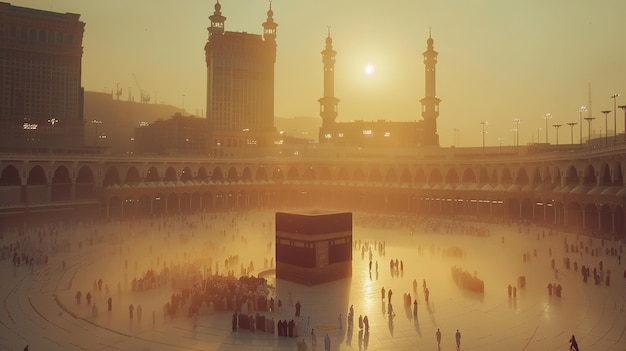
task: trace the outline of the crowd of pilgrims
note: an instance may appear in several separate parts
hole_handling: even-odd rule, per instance
[[[0,248],[0,260],[8,260],[10,259],[15,269],[19,267],[27,267],[32,271],[37,267],[48,263],[48,254],[67,250],[67,242],[59,238],[59,232],[67,230],[66,226],[61,223],[56,224],[46,224],[18,227],[14,228],[6,233],[8,237],[15,237],[8,243],[4,240],[5,232],[0,231],[0,240],[3,244]]]

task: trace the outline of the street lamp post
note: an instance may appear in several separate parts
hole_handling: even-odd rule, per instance
[[[604,111],[600,111],[604,114],[605,118],[605,147],[608,147],[608,114],[612,111],[606,110],[602,110]]]
[[[611,95],[611,97],[614,101],[614,137],[613,142],[614,146],[616,144],[617,134],[617,127],[616,122],[617,118],[616,109],[617,108],[616,101],[617,97],[621,96],[620,95],[619,93],[615,93]]]
[[[98,126],[103,123],[102,122],[101,120],[94,119],[89,123],[92,123],[95,127],[95,145],[97,148],[98,144],[98,137],[99,139],[98,130]]]
[[[488,122],[486,121],[481,121],[482,129],[482,146],[483,156],[485,152],[485,137],[486,131],[485,129],[488,124]]]
[[[551,125],[556,129],[556,143],[557,147],[559,143],[559,136],[558,132],[559,128],[563,125],[559,124],[553,124],[555,125]]]
[[[520,118],[516,118],[513,120],[516,126],[515,131],[515,136],[514,141],[516,148],[519,148],[519,125],[521,121],[521,119]]]
[[[547,113],[544,117],[546,125],[545,128],[545,143],[547,144],[549,143],[548,136],[548,119],[552,118],[551,117],[551,113]]]
[[[624,111],[624,120],[625,126],[624,137],[626,141],[626,105],[621,105],[617,107],[620,108]]]
[[[573,127],[579,124],[575,122],[568,122],[567,125],[569,125],[571,130],[571,144],[573,147]]]
[[[53,117],[47,120],[47,122],[51,124],[52,128],[51,129],[51,148],[54,148],[55,138],[55,134],[54,127],[59,121],[59,120]]]
[[[591,148],[591,140],[590,135],[591,131],[591,127],[592,121],[596,118],[592,117],[585,117],[587,118],[583,118],[588,122],[588,137],[587,144],[588,142],[588,147]]]
[[[583,124],[582,122],[583,118],[582,116],[583,112],[587,111],[587,107],[586,106],[582,106],[577,110],[579,113],[579,120],[580,126],[581,126],[579,131],[580,133],[580,137],[579,142],[582,148],[582,132]]]

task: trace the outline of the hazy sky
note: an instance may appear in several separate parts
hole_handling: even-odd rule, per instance
[[[459,129],[459,146],[478,146],[482,144],[481,121],[488,121],[486,145],[496,145],[501,137],[505,146],[513,143],[514,118],[520,118],[520,144],[545,140],[545,113],[551,113],[548,141],[556,143],[555,124],[560,124],[559,143],[570,143],[570,127],[564,124],[579,121],[578,106],[588,105],[588,82],[592,81],[592,108],[595,131],[604,133],[604,115],[599,111],[613,108],[612,93],[622,93],[616,104],[626,105],[626,21],[626,0],[529,0],[525,1],[503,0],[405,0],[383,1],[357,0],[273,0],[278,46],[275,81],[275,115],[279,117],[319,116],[318,98],[323,94],[323,68],[320,55],[329,25],[337,53],[336,76],[336,95],[340,100],[338,121],[383,119],[397,121],[421,119],[419,99],[424,96],[424,68],[422,57],[430,26],[439,56],[437,70],[437,95],[442,99],[438,124],[441,146],[454,144],[453,129]],[[142,87],[160,102],[181,106],[191,113],[198,114],[205,110],[206,82],[205,45],[215,1],[199,0],[166,1],[162,0],[12,0],[11,4],[60,12],[79,13],[86,26],[83,44],[83,86],[90,91],[112,91],[118,82],[124,90],[122,98],[127,100],[128,86],[139,101],[139,89],[133,78],[134,73]],[[268,7],[266,0],[221,0],[226,30],[261,34]],[[624,114],[618,109],[617,131],[624,131]],[[375,65],[375,74],[366,75],[364,69],[367,64]],[[609,130],[614,130],[612,112],[609,116]],[[574,142],[579,142],[577,125],[574,130]],[[587,125],[584,120],[583,136],[587,134]]]

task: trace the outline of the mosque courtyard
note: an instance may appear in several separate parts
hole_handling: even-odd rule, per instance
[[[47,256],[47,263],[15,266],[9,257],[0,261],[2,309],[0,316],[0,350],[57,350],[296,350],[303,339],[307,350],[324,350],[324,338],[328,334],[331,350],[456,350],[455,331],[461,334],[460,350],[567,350],[571,336],[575,335],[581,350],[626,350],[626,283],[621,244],[532,226],[475,223],[446,219],[413,219],[354,213],[352,278],[308,287],[277,279],[272,276],[274,246],[273,211],[254,211],[241,214],[208,214],[158,219],[34,228],[24,234],[13,231],[3,233],[0,246],[20,242],[22,247],[36,247]],[[176,290],[169,281],[150,290],[135,291],[132,281],[149,270],[186,265],[201,268],[197,273],[205,278],[230,271],[237,277],[244,271],[253,275],[264,274],[271,285],[270,296],[283,302],[282,311],[259,311],[264,317],[299,322],[299,337],[284,337],[260,331],[231,330],[232,311],[213,311],[193,317],[181,313],[171,319],[162,308]],[[454,281],[451,272],[453,266],[484,282],[484,293],[469,291]],[[603,276],[599,285],[595,285],[592,277],[584,284],[581,271],[583,265]],[[402,299],[405,293],[418,302],[417,317]],[[381,288],[394,291],[391,302],[395,315],[389,315],[389,300],[381,297]],[[359,328],[358,316],[369,316],[369,333]],[[129,304],[142,307],[141,316],[129,317]],[[561,285],[561,297],[548,293],[548,284]],[[87,291],[91,294],[98,313],[84,301]],[[354,323],[349,327],[347,317],[351,305],[354,310]],[[294,305],[299,300],[303,312],[296,318]],[[401,268],[390,268],[390,260],[401,261]],[[77,290],[82,290],[83,302],[77,305]],[[443,333],[439,347],[435,335],[437,329]],[[315,331],[317,346],[312,345],[311,328]],[[430,293],[427,303],[424,292],[424,280]],[[106,310],[109,296],[113,302],[111,311]],[[516,289],[515,294],[508,295],[509,284]],[[57,234],[42,236],[38,233],[52,231]],[[94,286],[101,278],[103,288]],[[232,265],[224,267],[230,257]]]

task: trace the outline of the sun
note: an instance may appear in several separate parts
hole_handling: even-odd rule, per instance
[[[365,74],[368,75],[373,75],[375,72],[375,66],[372,64],[367,64],[364,69]]]

